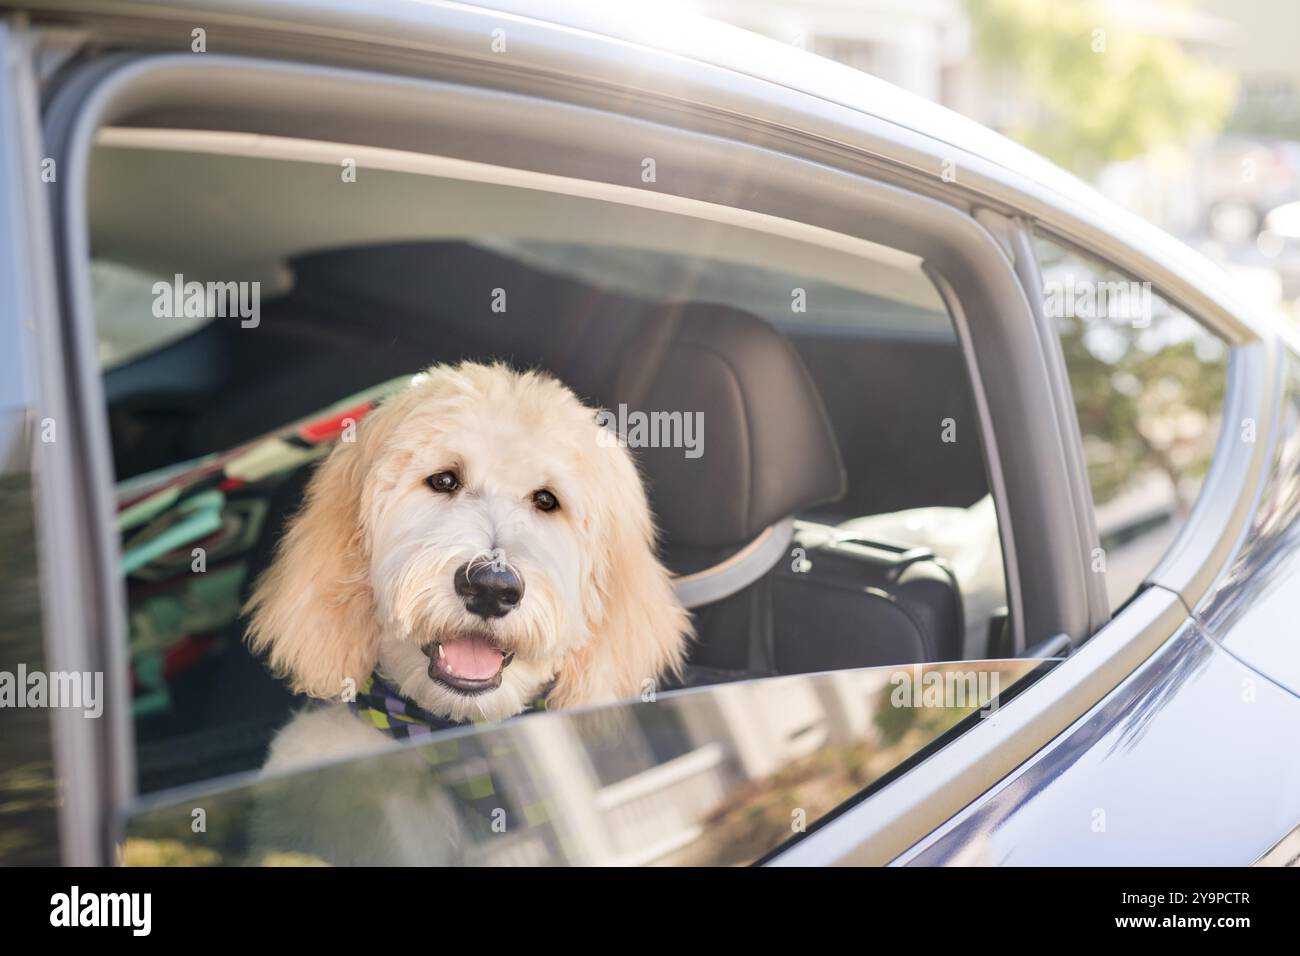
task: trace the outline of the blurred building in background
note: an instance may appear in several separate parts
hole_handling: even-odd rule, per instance
[[[1241,80],[1240,97],[1235,122],[1250,125],[1263,132],[1271,127],[1277,134],[1294,135],[1300,122],[1300,58],[1295,47],[1300,33],[1300,5],[1290,0],[1205,0],[1201,7],[1221,22],[1232,27],[1232,39],[1225,60]]]

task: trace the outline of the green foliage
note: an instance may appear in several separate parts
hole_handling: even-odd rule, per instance
[[[1009,73],[1040,115],[1032,125],[1004,130],[1008,135],[1076,172],[1087,173],[1106,161],[1131,159],[1161,145],[1181,143],[1198,135],[1220,130],[1235,100],[1235,81],[1230,73],[1192,57],[1173,39],[1135,32],[1109,20],[1102,5],[1088,0],[966,0],[978,57],[991,68]]]
[[[1151,294],[1150,315],[1135,323],[1133,315],[1058,316],[1056,321],[1084,444],[1094,500],[1100,505],[1119,497],[1152,472],[1164,473],[1173,489],[1179,511],[1189,510],[1208,467],[1221,424],[1219,420],[1226,384],[1226,350],[1224,344],[1158,295]],[[1038,239],[1035,244],[1045,281],[1094,288],[1130,280],[1087,256],[1067,252],[1050,241]],[[1045,302],[1051,313],[1051,296]]]
[[[1061,337],[1083,434],[1090,440],[1089,473],[1096,501],[1106,502],[1122,493],[1149,468],[1165,472],[1177,491],[1180,511],[1188,510],[1206,471],[1217,426],[1216,410],[1222,406],[1225,376],[1222,361],[1205,362],[1192,341],[1177,342],[1151,355],[1136,347],[1128,348],[1121,360],[1109,364],[1090,354],[1081,336],[1068,331]]]

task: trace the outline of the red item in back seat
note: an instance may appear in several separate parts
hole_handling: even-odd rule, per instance
[[[210,648],[214,640],[213,635],[190,635],[169,649],[164,657],[164,676],[168,681],[175,675],[191,668],[202,660]]]
[[[375,408],[375,402],[368,401],[329,418],[316,421],[303,426],[298,431],[298,436],[314,445],[338,437],[344,429],[346,420],[358,421]]]

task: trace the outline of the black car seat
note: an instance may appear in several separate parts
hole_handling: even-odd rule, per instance
[[[846,480],[838,445],[814,382],[786,337],[758,317],[717,304],[687,303],[660,309],[621,364],[610,407],[620,423],[636,412],[702,416],[702,444],[695,458],[680,447],[635,448],[662,534],[664,563],[676,574],[679,600],[694,611],[699,639],[686,676],[687,684],[751,676],[946,659],[956,656],[962,630],[960,597],[954,577],[926,551],[856,540],[823,524],[796,521],[796,515],[844,495]]]

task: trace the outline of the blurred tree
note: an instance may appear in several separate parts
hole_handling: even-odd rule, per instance
[[[1099,505],[1119,497],[1152,469],[1164,473],[1173,489],[1178,513],[1187,514],[1206,474],[1220,426],[1218,413],[1223,401],[1226,375],[1225,355],[1198,353],[1196,340],[1182,340],[1149,351],[1141,345],[1142,335],[1123,323],[1107,322],[1106,335],[1127,340],[1119,359],[1100,358],[1088,347],[1089,323],[1068,319],[1061,322],[1061,341],[1087,454],[1089,475],[1095,500]],[[1153,321],[1157,336],[1164,322]]]
[[[1219,131],[1235,101],[1235,80],[1230,73],[1191,56],[1173,39],[1127,30],[1109,21],[1103,5],[1087,0],[966,0],[978,57],[988,66],[1011,74],[1041,117],[1033,125],[1005,130],[1008,135],[1085,177],[1107,161],[1130,159],[1161,145],[1181,143],[1197,135]]]
[[[1108,314],[1103,308],[1089,316],[1055,315],[1084,445],[1092,491],[1098,506],[1120,497],[1153,471],[1167,476],[1178,513],[1189,511],[1206,473],[1221,426],[1220,416],[1226,385],[1227,350],[1223,343],[1157,294],[1151,294],[1150,315]],[[1040,238],[1035,243],[1045,281],[1095,289],[1128,283],[1129,278],[1084,255],[1065,250],[1052,241]]]

